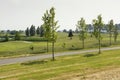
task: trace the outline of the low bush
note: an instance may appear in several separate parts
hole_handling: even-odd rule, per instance
[[[25,41],[31,41],[35,42],[39,41],[44,42],[48,40],[46,38],[34,37],[28,37],[23,40]]]

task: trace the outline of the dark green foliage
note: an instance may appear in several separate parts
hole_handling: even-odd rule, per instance
[[[10,30],[7,30],[6,33],[9,34],[10,34]]]
[[[41,24],[40,31],[40,37],[43,37],[44,35],[44,28]]]
[[[38,25],[36,32],[38,36],[39,34],[40,36],[40,29]]]
[[[9,41],[9,38],[7,33],[5,36],[5,41]]]
[[[15,40],[20,40],[20,35],[18,31],[16,31],[15,38]]]
[[[31,36],[30,35],[30,31],[28,27],[27,28],[25,32],[27,37]]]
[[[35,26],[33,25],[31,25],[30,30],[30,36],[35,36]]]
[[[118,34],[118,29],[116,25],[114,28],[114,42],[118,41],[117,40]]]
[[[27,37],[29,38],[25,38],[24,41],[28,41],[37,42],[46,42],[48,40],[46,38],[34,37]]]
[[[15,35],[16,31],[17,30],[14,30],[10,31],[11,36],[12,35]]]
[[[111,46],[111,42],[112,32],[114,27],[114,23],[113,20],[110,20],[108,24],[108,29],[110,40],[110,44]]]
[[[72,29],[70,29],[68,34],[68,38],[69,36],[71,40],[73,36],[73,34]]]
[[[67,32],[66,28],[65,30],[64,28],[63,32]]]
[[[34,51],[32,50],[34,50],[34,46],[30,46],[30,48],[29,46],[30,50]]]

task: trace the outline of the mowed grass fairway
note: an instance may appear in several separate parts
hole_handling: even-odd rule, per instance
[[[8,42],[1,42],[0,45],[0,58],[6,58],[13,57],[26,56],[39,54],[46,53],[46,47],[47,43],[45,42],[36,41],[38,42],[33,41],[35,42],[21,41],[10,41]],[[78,34],[74,34],[73,38],[71,41],[69,37],[68,38],[68,33],[60,33],[59,31],[57,40],[55,44],[55,52],[71,51],[74,50],[81,50],[82,48],[82,43],[79,39]],[[114,45],[110,46],[109,43],[109,35],[107,34],[101,34],[103,35],[102,44],[101,46],[103,47],[107,47],[118,46],[120,45],[120,37],[119,35],[117,41],[115,44],[112,36],[112,44]],[[88,36],[86,40],[85,41],[85,49],[96,48],[98,48],[98,44],[97,40],[93,37],[92,36],[91,38],[89,33]],[[47,53],[51,53],[51,43],[49,43],[49,52]],[[34,49],[33,51],[31,50],[30,50],[31,45],[32,47],[33,45]],[[38,36],[37,39],[39,38]]]
[[[49,60],[51,59],[40,60],[28,62],[21,63],[9,65],[4,66],[0,66],[0,80],[115,80],[120,80],[120,50],[113,50],[111,51],[105,51],[98,55],[96,52],[92,53],[90,53],[75,55],[68,56],[56,57],[56,60],[54,61]]]

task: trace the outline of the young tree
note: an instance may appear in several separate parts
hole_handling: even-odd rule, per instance
[[[27,37],[31,36],[30,35],[30,31],[28,27],[27,28],[25,32]]]
[[[110,20],[108,24],[108,29],[110,41],[110,46],[111,44],[112,31],[114,27],[114,23],[113,20]]]
[[[57,34],[56,30],[60,27],[58,26],[57,25],[58,21],[55,21],[55,8],[53,6],[50,10],[50,17],[51,29],[51,33],[52,45],[52,56],[54,61],[54,42],[55,44],[57,38]]]
[[[40,29],[38,25],[36,32],[38,36],[39,34],[40,36]]]
[[[84,41],[86,38],[87,33],[87,29],[85,21],[82,17],[81,20],[77,22],[77,28],[79,31],[79,37],[81,41],[82,39],[83,49],[84,47]]]
[[[117,26],[114,26],[114,42],[118,41],[117,40],[118,35],[118,31]]]
[[[101,41],[102,37],[101,34],[101,30],[104,24],[103,23],[101,15],[98,15],[97,19],[94,19],[93,22],[94,30],[93,34],[98,41],[99,45],[99,55],[101,52]]]
[[[45,14],[44,12],[44,16],[42,18],[43,22],[44,22],[42,26],[44,27],[44,36],[47,40],[47,53],[49,50],[49,45],[48,45],[51,35],[50,36],[51,30],[50,25],[50,21],[49,17],[50,19],[50,14],[48,13],[48,9]]]
[[[55,9],[52,7],[49,12],[49,14],[47,10],[46,15],[45,13],[43,18],[45,24],[44,23],[45,34],[46,36],[47,34],[48,38],[52,43],[52,59],[54,60],[55,59],[54,56],[54,45],[56,41],[57,37],[57,35],[56,30],[57,30],[59,26],[57,26],[58,21],[55,21]],[[49,33],[45,31],[47,31],[48,29]],[[46,22],[47,20],[47,23],[45,23]]]
[[[70,29],[68,34],[68,38],[69,36],[71,40],[73,36],[73,34],[72,29]]]
[[[35,26],[33,25],[31,25],[30,30],[30,36],[35,36]]]

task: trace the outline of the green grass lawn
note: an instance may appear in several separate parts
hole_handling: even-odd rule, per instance
[[[8,42],[1,42],[0,45],[0,58],[4,58],[15,57],[23,56],[34,55],[39,54],[46,53],[46,47],[47,43],[45,42],[40,42],[36,41],[38,42],[33,41],[33,42],[17,41],[10,41]],[[69,39],[71,38],[68,38],[68,33],[58,33],[58,38],[55,44],[55,52],[71,51],[74,50],[81,50],[82,48],[82,43],[79,39],[78,35],[76,34],[75,33],[72,40]],[[85,49],[96,48],[98,47],[98,43],[96,39],[93,36],[92,39],[88,33],[88,36],[86,40],[85,41]],[[102,45],[102,47],[109,47],[109,38],[108,34],[103,34]],[[120,37],[118,37],[118,40],[115,44],[112,38],[112,44],[114,45],[110,46],[112,47],[112,46],[119,46],[120,44]],[[51,51],[51,43],[49,43],[49,54]],[[34,49],[33,51],[31,50],[30,50],[31,45],[32,47],[33,45]],[[39,38],[38,36],[37,39]]]
[[[68,80],[74,77],[78,77],[78,76],[82,78],[85,80],[86,75],[92,74],[95,73],[107,70],[118,68],[120,67],[120,50],[113,50],[111,51],[105,51],[98,55],[97,52],[76,55],[66,56],[60,57],[56,57],[56,60],[54,61],[49,60],[51,59],[40,60],[28,62],[15,64],[8,65],[4,66],[0,66],[0,80],[49,80],[47,79],[56,80]]]

